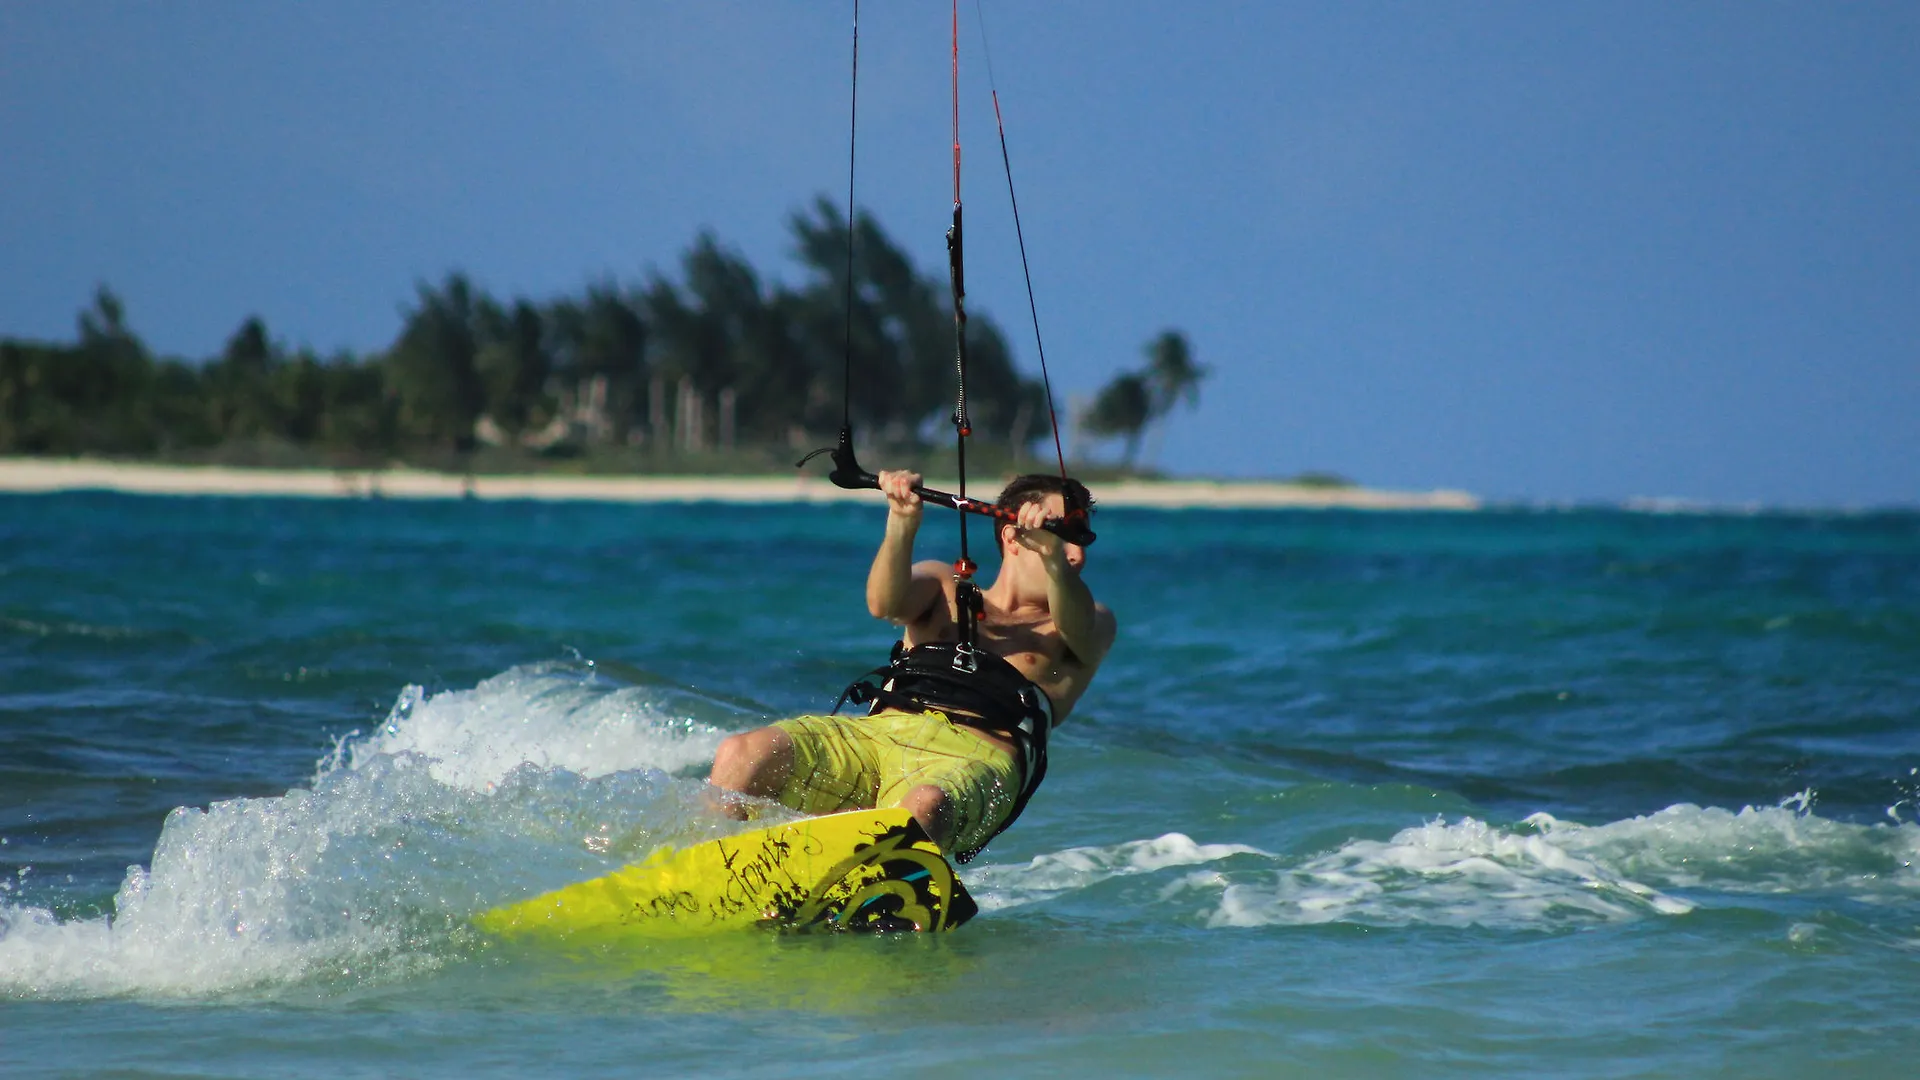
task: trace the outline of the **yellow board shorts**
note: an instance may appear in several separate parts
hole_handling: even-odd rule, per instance
[[[932,710],[916,713],[889,710],[870,716],[808,715],[777,722],[774,726],[787,733],[794,746],[794,767],[777,799],[801,813],[816,814],[896,805],[915,787],[932,784],[946,792],[953,815],[952,851],[967,851],[983,846],[1015,806],[1021,788],[1020,763],[1016,755],[992,742],[975,729],[950,721],[945,714]]]

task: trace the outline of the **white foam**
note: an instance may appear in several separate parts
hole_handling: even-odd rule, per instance
[[[431,771],[441,782],[473,790],[488,790],[521,764],[564,769],[589,777],[645,767],[675,773],[710,760],[725,732],[690,715],[666,711],[656,690],[610,684],[562,666],[513,668],[468,690],[445,691],[428,697],[419,686],[406,687],[380,729],[347,745],[344,758],[351,766],[375,756],[414,753],[431,760]],[[339,765],[340,753],[321,762],[322,770]]]
[[[1133,841],[1107,847],[1080,847],[1038,856],[1025,865],[983,866],[966,878],[983,911],[1001,910],[1026,905],[1115,878],[1154,873],[1171,868],[1199,865],[1242,854],[1266,855],[1258,849],[1238,844],[1199,844],[1181,833],[1170,833],[1154,839]]]
[[[1671,892],[1833,894],[1870,902],[1909,902],[1920,887],[1920,825],[1848,824],[1811,814],[1812,793],[1802,793],[1779,806],[1730,810],[1684,804],[1642,816],[1590,827],[1537,814],[1509,830],[1467,817],[1452,823],[1437,819],[1384,840],[1355,840],[1324,854],[1253,877],[1215,872],[1189,874],[1167,887],[1165,898],[1176,901],[1184,892],[1214,896],[1193,912],[1212,926],[1261,926],[1350,922],[1369,925],[1430,925],[1549,929],[1687,913],[1716,897],[1678,897]]]
[[[686,843],[725,827],[702,809],[698,781],[668,775],[711,755],[719,730],[689,717],[668,716],[641,690],[617,687],[564,670],[515,669],[467,690],[428,696],[410,687],[373,737],[348,740],[322,763],[310,790],[175,809],[165,821],[149,867],[130,866],[109,918],[62,921],[43,908],[0,902],[0,996],[83,997],[125,994],[200,995],[319,979],[386,980],[439,964],[459,951],[471,913],[637,859],[660,843]]]
[[[1863,900],[1910,899],[1920,890],[1920,826],[1911,822],[1862,825],[1823,818],[1811,812],[1811,793],[1802,793],[1774,807],[1745,807],[1738,811],[1682,803],[1652,814],[1592,827],[1560,821],[1546,814],[1535,814],[1526,823],[1564,849],[1602,860],[1620,871],[1671,888],[1707,888],[1730,893],[1839,893]]]
[[[400,921],[381,917],[380,898],[369,891],[379,881],[351,859],[327,860],[328,849],[400,811],[407,799],[395,797],[384,810],[354,797],[320,797],[299,789],[279,798],[228,800],[205,809],[179,808],[167,817],[149,869],[132,866],[114,901],[114,917],[61,923],[42,910],[14,909],[0,943],[0,988],[42,996],[89,996],[136,992],[168,993],[212,992],[260,983],[298,979],[325,969],[352,976],[355,964],[395,953],[403,943]],[[352,879],[337,871],[357,869]]]
[[[1357,840],[1261,880],[1235,881],[1191,875],[1180,887],[1219,894],[1213,905],[1195,912],[1210,925],[1239,927],[1350,922],[1372,925],[1424,925],[1544,928],[1571,923],[1624,920],[1647,914],[1678,915],[1691,911],[1694,905],[1627,878],[1599,862],[1578,856],[1543,836],[1516,834],[1468,817],[1452,825],[1440,819],[1400,832],[1387,841]]]

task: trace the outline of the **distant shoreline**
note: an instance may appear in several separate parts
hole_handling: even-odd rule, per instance
[[[877,492],[839,490],[818,475],[762,476],[575,476],[550,474],[464,475],[409,469],[370,470],[278,469],[150,464],[81,459],[0,458],[0,494],[94,491],[163,495],[519,500],[655,503],[719,502],[741,504],[815,503],[878,500]],[[1308,485],[1269,481],[1127,480],[1094,485],[1096,499],[1104,507],[1197,508],[1343,508],[1381,510],[1478,510],[1483,504],[1477,496],[1458,490],[1402,491]]]

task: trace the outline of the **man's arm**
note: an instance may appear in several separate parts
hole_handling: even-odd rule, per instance
[[[923,509],[920,497],[911,490],[921,482],[919,474],[903,471],[882,471],[879,475],[880,488],[889,498],[889,511],[885,533],[870,570],[867,585],[867,602],[871,615],[903,626],[920,621],[943,595],[938,572],[923,572],[912,563],[913,548]],[[940,564],[930,563],[927,567],[937,569]]]
[[[1040,555],[1046,573],[1049,611],[1063,643],[1090,671],[1100,664],[1115,639],[1118,623],[1109,610],[1095,601],[1076,568],[1066,557],[1066,545],[1060,538],[1040,528],[1046,522],[1046,508],[1042,503],[1030,502],[1019,508],[1016,541]]]
[[[1048,577],[1047,587],[1049,610],[1063,643],[1090,671],[1100,664],[1115,639],[1118,624],[1110,610],[1095,601],[1076,569],[1069,565],[1063,557],[1045,559]]]

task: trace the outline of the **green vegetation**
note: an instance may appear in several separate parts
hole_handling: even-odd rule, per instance
[[[1353,480],[1338,474],[1322,471],[1307,471],[1288,478],[1285,482],[1302,487],[1325,489],[1343,489],[1357,486]]]
[[[1082,421],[1089,434],[1125,438],[1125,464],[1130,469],[1136,461],[1143,433],[1154,421],[1163,420],[1177,403],[1197,404],[1199,383],[1210,373],[1208,369],[1195,363],[1186,337],[1176,330],[1164,330],[1146,346],[1147,365],[1142,369],[1120,373],[1097,394]]]
[[[852,329],[852,416],[867,461],[937,463],[953,401],[952,314],[945,278],[923,276],[867,213],[857,216],[851,317],[847,309],[847,229],[823,198],[789,221],[805,277],[797,288],[769,284],[737,254],[704,233],[683,253],[675,279],[654,272],[638,287],[601,281],[576,297],[498,300],[458,273],[418,287],[395,342],[377,353],[323,355],[277,342],[259,317],[245,318],[218,356],[198,361],[153,356],[130,327],[120,301],[104,285],[81,316],[72,344],[0,339],[0,454],[107,456],[279,466],[375,467],[400,462],[430,468],[503,472],[537,465],[571,471],[762,471],[790,467],[798,451],[828,444],[840,425],[847,330]],[[1015,370],[1005,337],[989,318],[975,313],[969,322],[969,406],[981,468],[1011,468],[1049,433],[1043,386]]]

